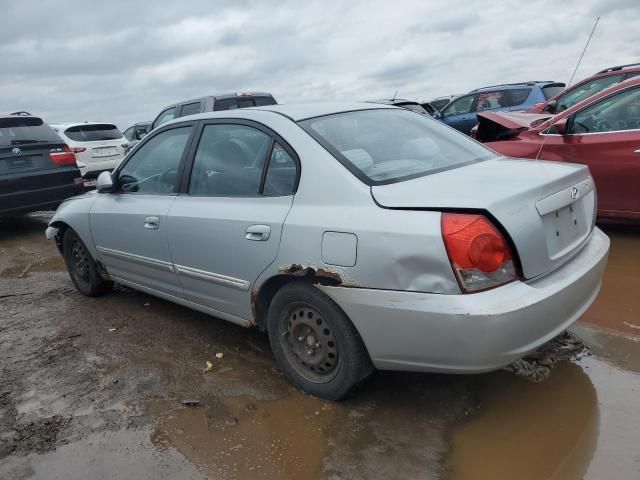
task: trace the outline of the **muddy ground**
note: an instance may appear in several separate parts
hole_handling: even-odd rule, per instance
[[[340,403],[325,402],[304,395],[292,388],[275,367],[266,336],[124,288],[99,299],[86,299],[74,290],[54,245],[43,238],[48,214],[36,214],[23,219],[0,222],[0,479],[9,479],[383,479],[636,479],[640,474],[640,229],[607,229],[612,238],[612,250],[603,292],[597,302],[573,329],[591,345],[593,356],[561,364],[545,382],[536,385],[504,372],[473,376],[377,373],[355,397]],[[207,360],[213,364],[212,371],[204,372]]]

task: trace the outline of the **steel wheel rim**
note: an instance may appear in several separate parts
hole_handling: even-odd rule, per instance
[[[86,282],[90,281],[90,274],[89,257],[85,247],[76,239],[72,243],[71,249],[73,273],[79,279]]]
[[[322,314],[310,305],[303,303],[296,303],[291,305],[281,317],[280,334],[280,342],[285,355],[298,374],[310,381],[316,383],[325,383],[332,380],[337,374],[340,358],[337,342],[332,329]]]

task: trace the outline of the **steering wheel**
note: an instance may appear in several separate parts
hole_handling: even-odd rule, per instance
[[[613,130],[613,129],[609,123],[605,120],[601,119],[594,119],[594,124],[596,131],[600,132],[609,131]]]

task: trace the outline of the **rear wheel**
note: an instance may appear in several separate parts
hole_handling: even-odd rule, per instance
[[[67,229],[64,234],[63,241],[63,257],[72,281],[78,290],[83,294],[90,297],[100,295],[110,290],[113,283],[105,280],[99,275],[98,266],[85,245],[75,231],[71,229]]]
[[[333,400],[339,400],[368,378],[374,369],[362,340],[355,328],[339,306],[314,286],[306,283],[293,283],[285,286],[276,293],[270,305],[268,316],[268,329],[271,346],[278,364],[292,382],[304,391],[318,397]]]

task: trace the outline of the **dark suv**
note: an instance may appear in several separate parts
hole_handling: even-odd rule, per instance
[[[154,129],[163,124],[175,118],[206,112],[236,109],[257,106],[264,106],[278,104],[270,93],[258,92],[238,92],[212,96],[208,96],[181,102],[174,104],[163,109],[153,121],[150,129]]]
[[[76,163],[75,155],[54,130],[37,117],[21,114],[0,116],[0,216],[5,216],[26,213],[32,211],[54,209],[66,198],[81,192],[83,188],[82,178]]]

